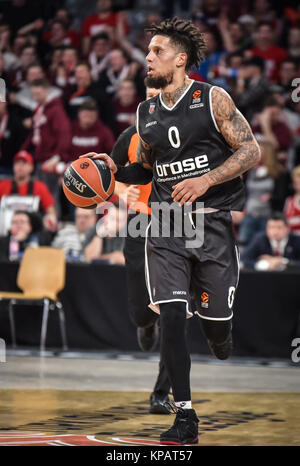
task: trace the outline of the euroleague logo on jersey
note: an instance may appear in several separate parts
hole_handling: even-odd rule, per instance
[[[202,92],[201,90],[198,90],[194,91],[192,96],[193,98],[192,103],[199,103],[201,100],[201,96]]]
[[[190,106],[190,109],[196,108],[203,107],[203,105],[205,104],[201,103],[201,99],[202,91],[200,90],[195,90],[192,95],[192,102]]]

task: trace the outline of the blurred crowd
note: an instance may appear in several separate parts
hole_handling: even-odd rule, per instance
[[[7,231],[1,231],[0,258],[13,258],[17,249],[21,253],[27,245],[36,242],[64,248],[70,260],[106,260],[112,263],[124,263],[122,238],[112,238],[107,227],[109,222],[121,222],[113,209],[99,220],[94,211],[71,208],[62,194],[61,176],[67,164],[89,151],[110,153],[117,138],[123,130],[134,124],[137,106],[145,97],[144,82],[149,35],[144,30],[146,26],[176,14],[192,20],[204,34],[207,42],[206,61],[189,72],[190,78],[222,87],[229,93],[250,124],[261,148],[262,158],[260,164],[245,175],[247,201],[243,212],[232,212],[238,242],[245,253],[245,262],[253,265],[253,242],[260,235],[268,236],[268,222],[283,222],[286,229],[279,258],[287,256],[288,242],[291,235],[300,241],[300,9],[296,0],[190,0],[183,1],[135,0],[48,0],[44,2],[33,0],[6,0],[0,2],[0,76],[6,82],[6,102],[0,102],[0,198],[16,197],[30,195],[40,198],[38,209],[25,207],[18,200]],[[262,260],[275,255],[275,247],[268,251],[259,251]],[[269,268],[278,269],[278,263],[269,263]],[[297,254],[290,259],[300,260]]]

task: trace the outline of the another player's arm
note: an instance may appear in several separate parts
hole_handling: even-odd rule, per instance
[[[235,151],[224,163],[204,175],[200,177],[184,180],[173,186],[173,191],[172,196],[174,201],[179,202],[181,206],[185,203],[190,204],[200,197],[205,194],[210,187],[221,184],[242,175],[245,172],[256,165],[260,159],[260,150],[248,123],[236,107],[229,95],[220,88],[214,87],[212,91],[212,108],[213,114],[221,134],[227,142]]]
[[[138,163],[144,168],[152,171],[152,166],[151,162],[152,154],[152,150],[150,146],[144,141],[140,138],[139,137],[139,141],[137,149],[136,158],[137,163]]]
[[[233,179],[241,175],[248,170],[256,165],[260,159],[260,150],[258,144],[253,135],[251,128],[246,120],[236,107],[231,97],[220,88],[214,87],[212,90],[212,110],[219,129],[222,135],[227,142],[235,151],[223,164],[207,173],[211,186],[220,184]]]
[[[95,159],[99,159],[103,160],[115,175],[115,180],[127,184],[131,184],[138,185],[147,184],[152,181],[152,166],[150,160],[151,148],[145,142],[140,140],[137,151],[137,162],[136,162],[124,167],[119,165],[116,165],[112,158],[106,154],[100,153],[102,154],[91,153],[85,154],[80,157],[91,157]]]

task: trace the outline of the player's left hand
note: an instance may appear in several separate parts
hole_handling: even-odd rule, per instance
[[[197,198],[205,194],[210,187],[211,186],[209,178],[204,175],[202,176],[184,180],[173,186],[172,185],[173,190],[172,197],[174,202],[179,202],[180,206],[186,203],[188,205],[192,204]]]

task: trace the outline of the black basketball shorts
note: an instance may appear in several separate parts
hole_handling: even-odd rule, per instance
[[[154,311],[159,313],[159,304],[174,301],[182,301],[186,303],[187,317],[192,317],[191,304],[191,297],[195,300],[197,314],[202,318],[209,320],[224,321],[232,318],[232,308],[239,277],[239,254],[235,238],[230,211],[217,211],[204,214],[204,239],[202,247],[192,248],[186,248],[186,237],[152,237],[149,223],[145,246],[145,266],[146,282],[150,300],[149,307]]]

